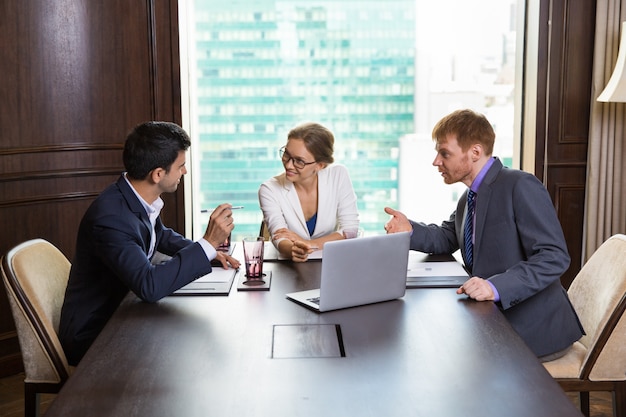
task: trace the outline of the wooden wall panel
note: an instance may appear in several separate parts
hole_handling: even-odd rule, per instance
[[[581,266],[583,219],[587,161],[587,148],[589,129],[592,64],[593,60],[596,1],[579,2],[564,0],[541,1],[540,22],[540,34],[539,81],[537,112],[537,147],[535,172],[538,177],[543,180],[551,195],[564,231],[572,261],[568,270],[561,280],[567,289]]]
[[[72,260],[78,223],[87,207],[99,193],[119,176],[123,169],[121,156],[124,139],[132,127],[146,120],[165,120],[181,123],[177,0],[109,0],[102,2],[87,0],[3,0],[0,4],[0,50],[4,51],[0,65],[0,215],[0,254],[27,238],[43,237],[56,245]],[[0,288],[0,375],[15,373],[21,366],[14,327],[3,288]],[[183,187],[174,195],[166,198],[165,224],[183,231]]]

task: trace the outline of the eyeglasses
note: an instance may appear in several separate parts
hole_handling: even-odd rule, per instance
[[[308,162],[306,162],[301,159],[292,157],[286,150],[284,145],[283,147],[279,149],[279,154],[284,165],[285,164],[286,164],[290,161],[292,161],[293,165],[296,169],[302,169],[306,167],[308,165],[314,164],[318,161]]]

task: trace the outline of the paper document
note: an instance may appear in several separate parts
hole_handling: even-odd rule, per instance
[[[235,277],[239,270],[232,268],[226,269],[214,266],[211,273],[207,274],[196,279],[173,293],[172,295],[218,295],[227,296],[229,293]]]
[[[407,277],[423,277],[446,276],[467,276],[467,273],[460,263],[455,261],[433,262],[413,262],[409,258]]]
[[[279,252],[270,241],[264,243],[264,261],[271,261],[292,260],[279,253]],[[313,252],[309,254],[308,259],[322,259],[322,254],[323,250],[321,249]]]
[[[193,281],[198,283],[205,282],[229,282],[233,277],[237,270],[233,268],[225,269],[222,267],[216,267],[214,266],[211,273],[204,275]]]

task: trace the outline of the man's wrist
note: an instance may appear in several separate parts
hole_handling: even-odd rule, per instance
[[[199,238],[198,242],[204,251],[209,261],[212,261],[217,255],[216,247],[204,237],[200,239]]]
[[[500,301],[500,297],[498,292],[495,286],[488,280],[486,280],[487,282],[490,286],[494,295],[494,302],[498,302]]]

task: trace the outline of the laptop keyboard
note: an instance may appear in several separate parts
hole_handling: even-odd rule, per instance
[[[319,305],[319,301],[320,297],[315,297],[307,299],[309,301],[315,304]]]

